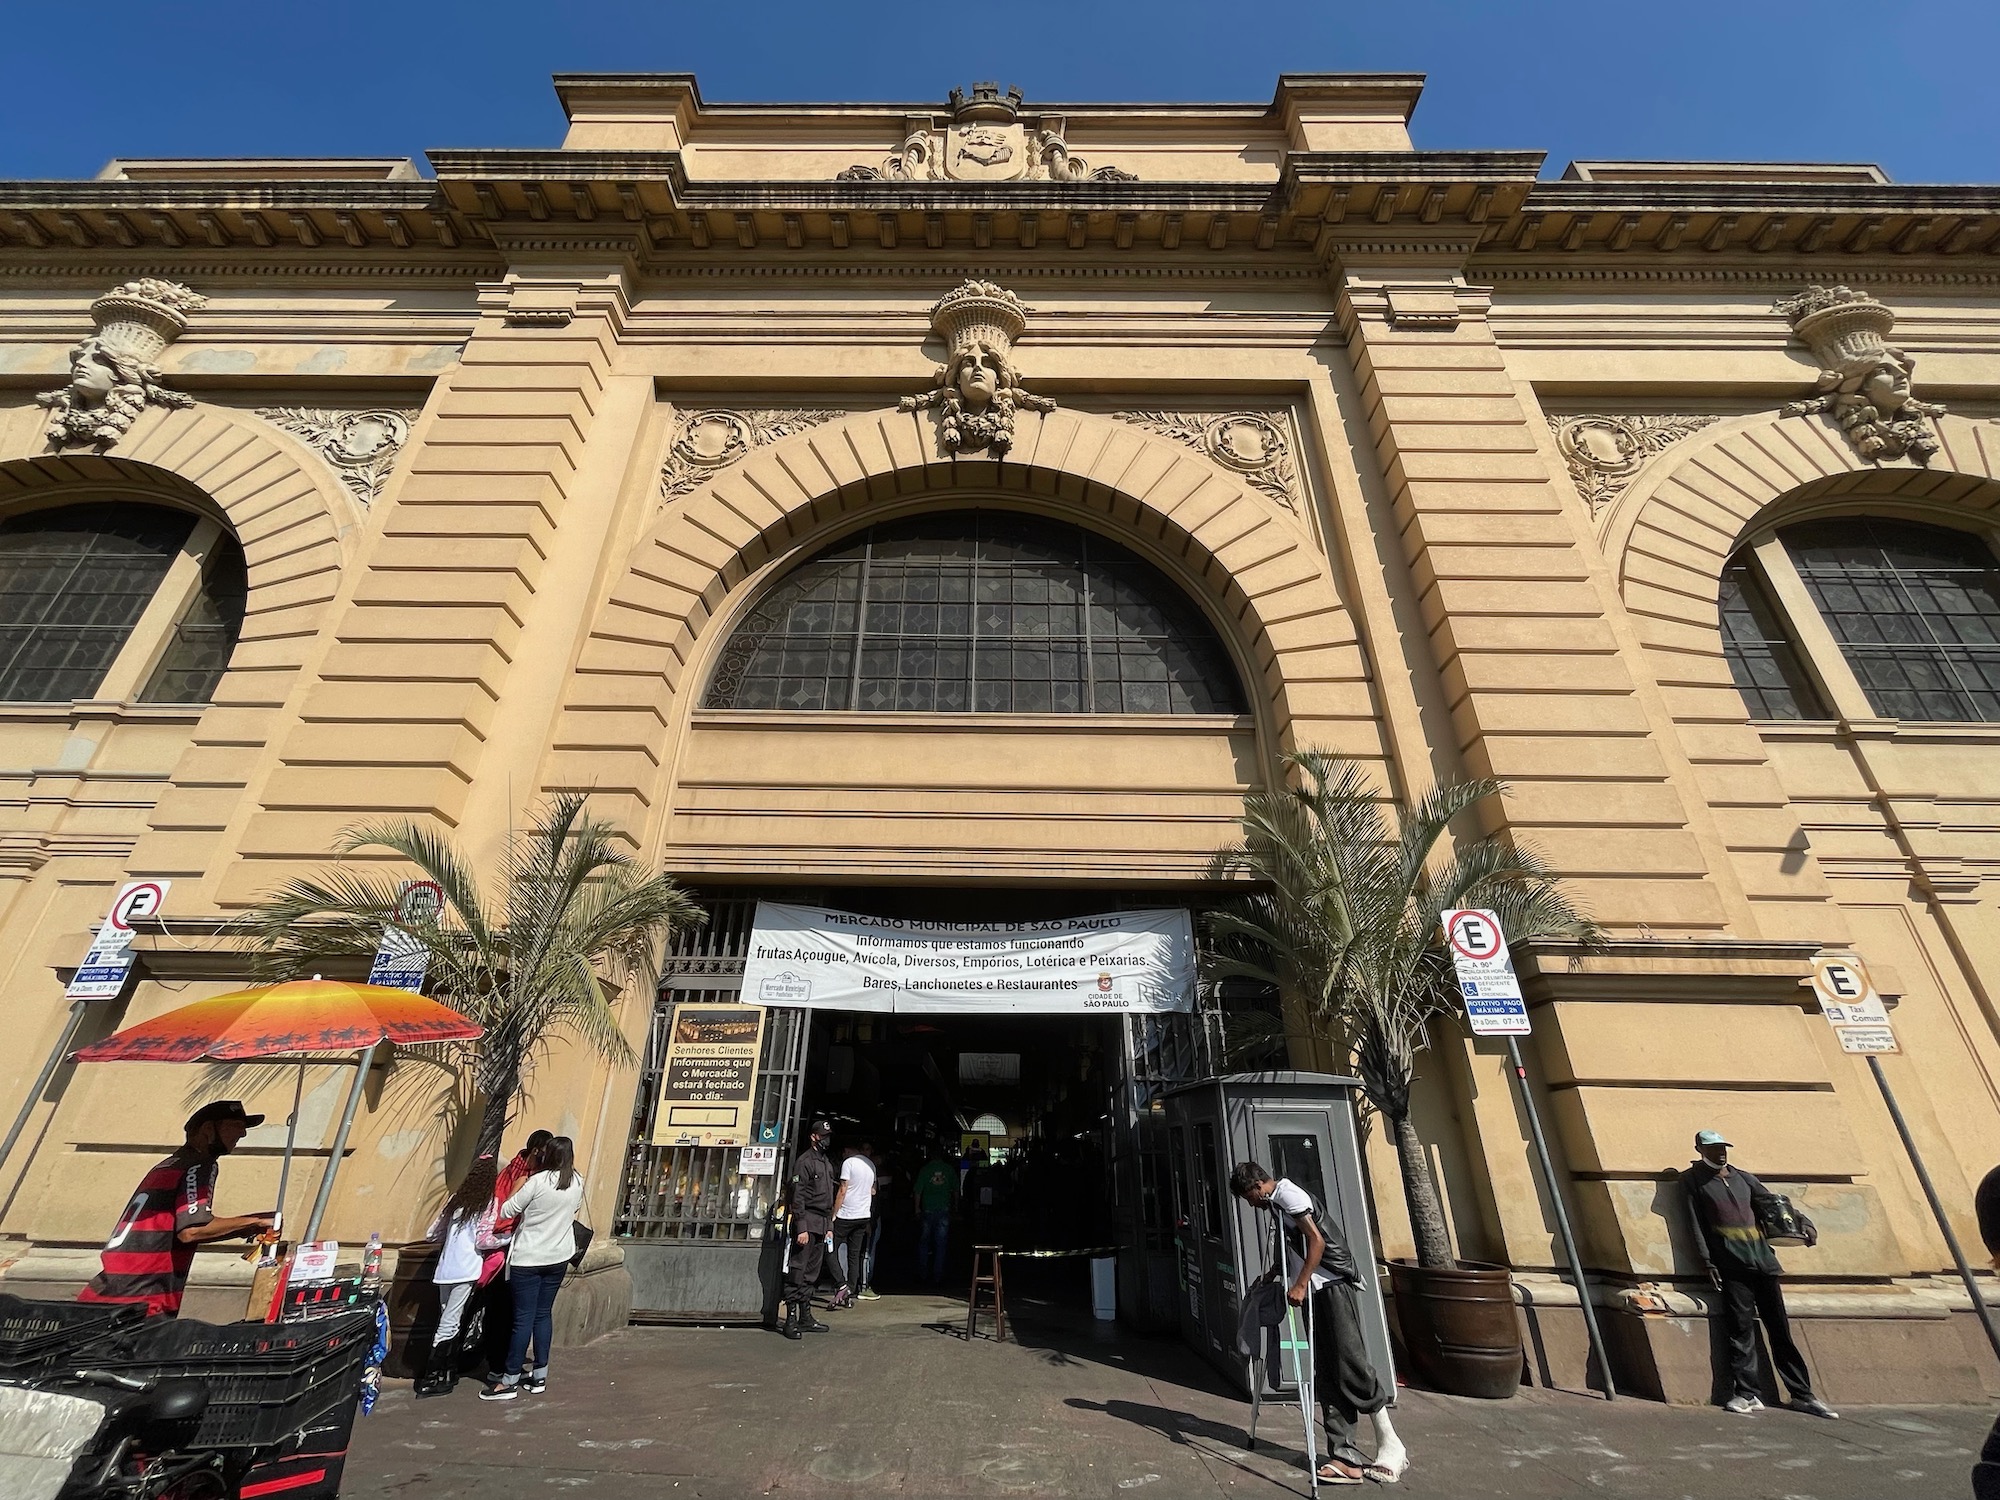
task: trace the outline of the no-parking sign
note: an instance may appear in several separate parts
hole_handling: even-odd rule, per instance
[[[144,880],[125,883],[116,896],[105,919],[65,993],[70,1000],[115,1000],[122,991],[135,959],[130,947],[134,936],[131,921],[156,914],[161,909],[172,882],[168,880]]]
[[[1471,1026],[1476,1035],[1526,1035],[1532,1030],[1499,920],[1491,910],[1455,909],[1442,913],[1443,926]]]

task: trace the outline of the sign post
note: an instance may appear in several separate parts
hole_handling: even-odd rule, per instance
[[[1551,1159],[1517,1039],[1532,1029],[1499,921],[1491,910],[1455,909],[1442,913],[1443,926],[1474,1035],[1504,1035],[1532,1138],[1575,1286],[1591,1349],[1598,1362],[1607,1401],[1616,1400],[1615,1381],[1563,1197]]]
[[[1833,1028],[1844,1052],[1866,1056],[1866,1060],[1978,1317],[1996,1354],[2000,1356],[2000,1333],[1946,1213],[1880,1061],[1881,1055],[1901,1052],[1886,1007],[1876,991],[1860,958],[1853,954],[1822,954],[1814,959],[1812,984],[1825,1018]]]
[[[153,915],[162,908],[171,880],[145,880],[125,883],[117,893],[107,915],[65,992],[72,1005],[63,1029],[0,1147],[0,1163],[11,1154],[35,1107],[67,1052],[89,1003],[118,998],[134,964],[132,919]]]

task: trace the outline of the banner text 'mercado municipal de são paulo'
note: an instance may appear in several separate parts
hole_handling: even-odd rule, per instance
[[[1034,922],[967,924],[872,917],[822,908],[759,901],[743,977],[742,998],[755,1004],[901,1013],[1056,1013],[1184,1011],[1190,1009],[1196,980],[1190,916],[1185,909],[1144,910]]]

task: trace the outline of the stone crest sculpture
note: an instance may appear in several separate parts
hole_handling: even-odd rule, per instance
[[[958,88],[950,91],[951,118],[943,123],[927,114],[906,117],[904,145],[878,167],[857,164],[838,173],[836,181],[931,181],[994,182],[1032,180],[1066,182],[1138,180],[1133,173],[1109,165],[1092,170],[1087,161],[1070,155],[1065,138],[1066,120],[1059,116],[1023,117],[1023,95],[1017,87],[1002,93],[997,83],[977,82],[969,93]]]
[[[70,378],[66,387],[37,396],[38,403],[53,410],[47,437],[55,446],[88,441],[107,448],[121,438],[149,403],[178,409],[193,405],[193,398],[166,388],[154,360],[187,326],[185,314],[204,305],[207,300],[179,283],[142,277],[97,298],[89,308],[97,331],[72,348]]]
[[[742,460],[753,450],[843,416],[839,410],[795,408],[742,410],[711,408],[677,413],[659,478],[662,501],[677,500]]]
[[[939,409],[939,443],[948,454],[987,448],[997,459],[1013,444],[1016,410],[1054,411],[1057,403],[1026,391],[1012,359],[1012,344],[1026,329],[1027,311],[1013,293],[986,281],[969,280],[940,299],[930,310],[931,327],[950,352],[947,363],[937,366],[932,390],[899,400],[900,411]]]
[[[1548,417],[1569,473],[1594,517],[1623,491],[1650,458],[1720,419],[1714,414],[1581,414]]]
[[[1296,515],[1301,489],[1280,413],[1249,410],[1214,412],[1148,410],[1120,411],[1111,414],[1117,419],[1180,442],[1244,477],[1251,486]]]
[[[1895,322],[1894,311],[1867,294],[1844,286],[1812,287],[1775,305],[1824,367],[1815,398],[1785,405],[1784,416],[1830,413],[1860,456],[1871,461],[1907,457],[1922,465],[1941,446],[1928,419],[1945,413],[1944,405],[1917,400],[1912,393],[1913,358],[1885,341]]]
[[[385,409],[348,410],[281,408],[257,408],[258,415],[297,436],[318,452],[334,469],[355,499],[365,507],[376,501],[408,436],[416,412]]]

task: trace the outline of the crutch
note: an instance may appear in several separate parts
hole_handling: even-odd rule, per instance
[[[1298,1311],[1287,1299],[1285,1325],[1287,1336],[1284,1347],[1293,1351],[1297,1384],[1304,1423],[1304,1443],[1312,1496],[1317,1497],[1319,1461],[1317,1455],[1313,1408],[1313,1372],[1311,1338],[1312,1316],[1309,1294],[1305,1317],[1305,1337],[1301,1341]]]

